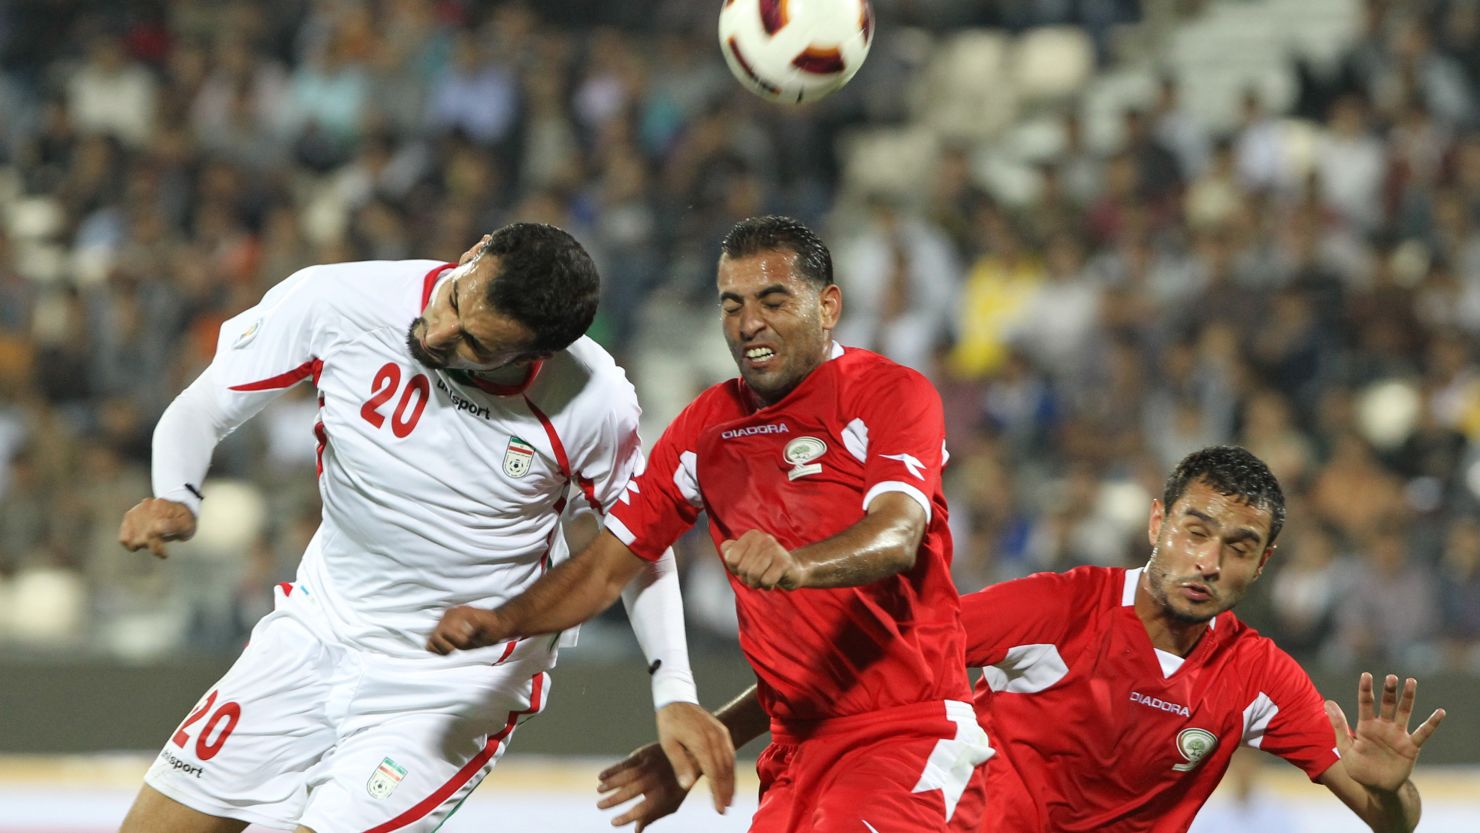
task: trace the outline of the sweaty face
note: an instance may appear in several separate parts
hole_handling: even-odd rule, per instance
[[[1187,623],[1205,622],[1236,605],[1258,577],[1272,550],[1268,544],[1271,515],[1232,496],[1222,495],[1202,481],[1194,481],[1170,509],[1154,501],[1148,532],[1154,548],[1145,572],[1150,594],[1170,618]]]
[[[827,358],[841,306],[841,292],[835,284],[821,289],[794,271],[796,253],[789,251],[772,251],[735,259],[721,257],[717,279],[725,338],[744,382],[765,405],[781,400]]]
[[[472,371],[490,371],[513,365],[526,363],[543,355],[530,348],[535,336],[526,326],[494,309],[486,299],[487,286],[497,271],[495,258],[471,258],[456,269],[452,277],[444,281],[434,292],[422,315],[412,322],[407,335],[407,345],[415,360],[432,369],[456,369]]]

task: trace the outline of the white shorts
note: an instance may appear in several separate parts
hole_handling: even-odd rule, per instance
[[[520,719],[538,713],[547,701],[552,654],[541,639],[518,645],[506,660],[497,664],[453,665],[430,654],[422,661],[367,653],[324,637],[313,616],[316,607],[293,599],[259,621],[241,658],[194,707],[146,774],[145,782],[167,796],[201,812],[290,831],[300,824],[320,833],[411,833],[435,830],[479,784],[503,753]]]

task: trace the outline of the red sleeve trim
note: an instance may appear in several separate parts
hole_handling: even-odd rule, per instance
[[[315,358],[285,373],[257,381],[230,386],[229,390],[245,392],[249,392],[284,389],[293,385],[306,378],[311,377],[316,386],[321,374],[323,363],[322,359]]]
[[[546,673],[542,672],[533,676],[529,708],[521,711],[511,711],[503,728],[497,733],[489,737],[483,749],[463,766],[451,779],[426,798],[400,815],[369,830],[365,833],[391,833],[412,824],[421,819],[446,802],[484,767],[497,753],[503,742],[513,731],[520,716],[539,713],[543,708],[542,698]]]

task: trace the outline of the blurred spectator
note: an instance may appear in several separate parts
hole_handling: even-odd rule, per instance
[[[1444,546],[1440,573],[1441,579],[1442,627],[1453,663],[1473,673],[1480,673],[1480,522],[1472,517],[1461,517],[1452,524]]]
[[[842,343],[874,350],[917,370],[928,371],[936,347],[952,318],[952,305],[960,290],[960,268],[946,234],[921,217],[903,210],[882,194],[870,200],[868,220],[835,245],[836,275],[845,287],[849,310],[835,334]]]
[[[1382,524],[1359,542],[1359,563],[1354,571],[1350,589],[1338,611],[1337,649],[1352,663],[1425,670],[1435,665],[1432,641],[1440,624],[1438,589],[1430,571],[1413,559],[1403,529],[1390,519]]]
[[[1340,558],[1335,537],[1318,523],[1304,523],[1298,525],[1279,542],[1268,590],[1273,618],[1283,649],[1303,660],[1315,659],[1334,631],[1339,603],[1346,599],[1353,579],[1351,565]]]
[[[67,85],[70,118],[82,132],[109,135],[131,146],[144,146],[155,128],[157,82],[145,67],[130,59],[120,38],[110,35],[96,35],[89,44],[85,63],[70,75]]]

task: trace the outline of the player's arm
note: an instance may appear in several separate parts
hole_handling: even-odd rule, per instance
[[[1355,733],[1350,729],[1342,709],[1333,701],[1326,701],[1325,708],[1335,734],[1340,759],[1317,778],[1377,833],[1408,833],[1416,827],[1421,813],[1420,795],[1410,778],[1421,747],[1430,737],[1445,715],[1444,709],[1437,709],[1411,734],[1408,727],[1415,703],[1417,682],[1412,677],[1405,681],[1400,695],[1398,677],[1389,674],[1385,680],[1380,705],[1375,702],[1373,676],[1364,672],[1359,683],[1358,696],[1359,713]]]
[[[270,290],[258,305],[222,323],[212,364],[168,406],[153,434],[151,481],[155,497],[140,502],[126,513],[119,531],[119,542],[132,551],[148,548],[156,557],[166,557],[165,541],[185,540],[193,536],[201,501],[201,488],[216,444],[293,385],[308,378],[316,353],[332,336],[321,312],[320,296],[333,290],[312,266],[294,274]]]
[[[721,545],[721,554],[728,569],[749,587],[789,589],[858,586],[881,580],[912,568],[927,524],[925,513],[915,499],[899,492],[885,492],[875,497],[868,506],[864,518],[836,535],[817,543],[788,552],[769,534],[755,529]]]
[[[447,610],[428,640],[427,648],[439,655],[491,645],[522,637],[561,631],[582,623],[602,612],[619,598],[623,590],[649,563],[638,556],[609,531],[603,530],[580,554],[558,564],[514,599],[495,609],[460,606]]]
[[[612,820],[614,827],[636,822],[638,833],[654,822],[677,811],[693,784],[686,784],[675,772],[658,743],[650,743],[635,750],[620,762],[600,773],[598,791],[602,796],[598,803],[599,809],[609,809],[640,797],[640,801]],[[718,710],[714,715],[729,733],[733,748],[739,748],[765,733],[769,726],[769,718],[759,702],[756,686],[752,687]]]

